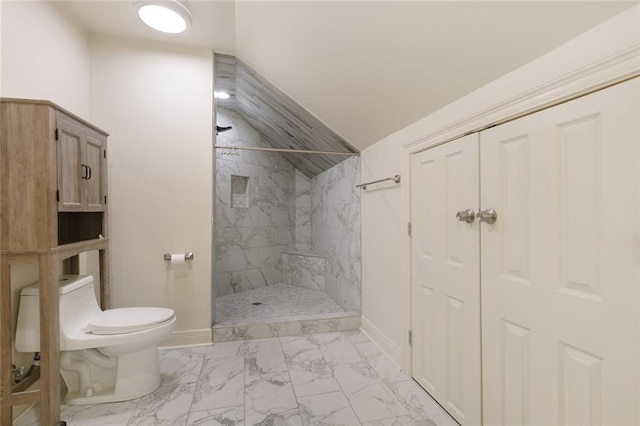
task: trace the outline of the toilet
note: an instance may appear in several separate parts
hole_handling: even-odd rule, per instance
[[[59,283],[60,370],[68,389],[65,402],[71,405],[80,405],[123,401],[137,398],[152,392],[160,386],[157,348],[160,342],[169,336],[175,325],[176,318],[173,309],[149,307],[118,308],[102,311],[96,301],[93,276],[87,275],[64,275]],[[16,350],[22,352],[36,352],[40,351],[39,322],[39,285],[35,284],[24,288],[21,292],[15,343]]]

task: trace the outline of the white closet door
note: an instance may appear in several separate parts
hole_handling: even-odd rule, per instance
[[[492,225],[481,223],[482,281],[482,331],[484,424],[489,425],[600,425],[640,425],[638,401],[639,359],[638,347],[639,263],[639,213],[638,206],[640,123],[640,84],[637,79],[492,129],[481,133],[481,208],[497,210],[497,221]]]
[[[478,227],[476,222],[468,223],[456,219],[457,212],[467,209],[476,210],[479,204],[478,163],[478,135],[474,134],[415,155],[412,159],[412,278],[412,319],[413,323],[412,372],[415,379],[461,424],[481,424],[481,399],[479,249]]]

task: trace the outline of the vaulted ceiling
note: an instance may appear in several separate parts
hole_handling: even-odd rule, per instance
[[[348,157],[329,153],[358,153],[355,149],[345,140],[277,88],[265,80],[262,76],[241,60],[231,55],[216,54],[214,58],[215,62],[215,86],[217,91],[222,91],[231,96],[227,99],[215,99],[218,107],[234,109],[251,125],[263,135],[272,147],[288,150],[318,151],[314,153],[299,154],[283,153],[284,157],[299,170],[310,178],[315,176],[339,163]]]
[[[276,1],[262,0],[254,1],[184,0],[194,15],[194,24],[189,33],[180,37],[163,35],[144,27],[133,14],[130,1],[81,1],[69,0],[59,4],[90,31],[127,37],[153,39],[161,42],[210,47],[218,52],[233,54],[341,137],[360,150],[493,80],[519,67],[636,3],[613,1],[389,1]]]

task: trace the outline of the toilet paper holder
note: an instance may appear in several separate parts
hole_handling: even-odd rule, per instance
[[[194,259],[194,254],[191,252],[187,252],[189,253],[184,253],[185,257],[185,260],[190,260]],[[171,261],[172,255],[172,253],[165,253],[163,257],[165,261]]]

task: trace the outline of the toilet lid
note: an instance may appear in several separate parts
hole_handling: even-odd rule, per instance
[[[172,319],[175,315],[173,310],[165,308],[151,307],[137,307],[133,308],[122,308],[110,309],[102,312],[91,319],[85,328],[85,331],[95,334],[121,334],[134,332],[143,330]]]

